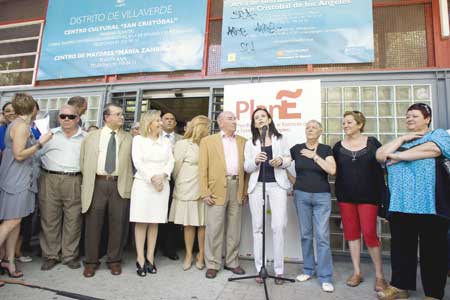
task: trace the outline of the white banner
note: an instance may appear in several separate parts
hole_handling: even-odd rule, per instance
[[[252,114],[255,109],[260,106],[266,107],[271,115],[278,131],[288,138],[289,146],[305,142],[304,126],[310,119],[321,120],[321,99],[320,80],[305,80],[301,81],[271,82],[264,83],[231,85],[225,86],[223,110],[235,113],[237,120],[237,133],[247,138],[251,138],[251,131],[250,127]],[[285,258],[289,261],[302,261],[298,223],[295,207],[291,197],[289,197],[288,212],[288,223],[285,234]],[[251,217],[248,204],[243,209],[240,255],[244,257],[253,257],[253,243]],[[266,257],[272,261],[272,233],[270,223],[270,208],[267,212],[266,232]]]

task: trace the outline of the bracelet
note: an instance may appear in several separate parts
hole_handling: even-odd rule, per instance
[[[42,149],[42,145],[39,140],[36,144],[35,142],[35,145],[38,145],[38,150]]]

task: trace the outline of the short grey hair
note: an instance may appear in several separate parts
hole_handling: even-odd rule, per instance
[[[305,126],[309,123],[314,123],[318,125],[320,129],[323,129],[322,123],[314,119],[307,121],[305,125]]]

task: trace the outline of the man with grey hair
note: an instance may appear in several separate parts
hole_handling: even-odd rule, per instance
[[[44,145],[40,153],[42,163],[38,198],[41,217],[41,226],[40,243],[42,250],[42,255],[45,260],[40,270],[50,270],[62,260],[69,268],[75,269],[80,268],[79,257],[79,243],[81,232],[81,193],[80,148],[86,134],[78,125],[79,120],[78,111],[74,106],[64,104],[59,111],[58,115],[60,126],[52,130],[54,136],[48,143]]]
[[[204,138],[200,142],[199,161],[199,169],[201,196],[206,205],[206,226],[205,249],[205,260],[207,268],[206,277],[211,279],[215,278],[222,264],[224,234],[226,234],[225,260],[224,268],[231,271],[235,274],[246,274],[239,264],[238,253],[240,241],[241,221],[241,213],[242,203],[247,199],[247,181],[244,170],[244,150],[246,139],[236,134],[236,117],[232,112],[226,111],[220,114],[217,119],[221,132]]]
[[[75,107],[77,115],[80,117],[78,125],[82,128],[82,123],[81,118],[85,113],[87,109],[88,105],[86,98],[79,96],[74,96],[70,98],[69,99],[67,103],[67,104],[71,106]],[[55,128],[59,126],[58,113],[57,109],[54,111],[49,111],[48,116],[49,114],[49,128]]]

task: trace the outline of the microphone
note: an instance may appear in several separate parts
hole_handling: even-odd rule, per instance
[[[266,146],[265,145],[265,140],[267,132],[268,126],[266,125],[265,124],[262,128],[261,137],[262,147]]]

